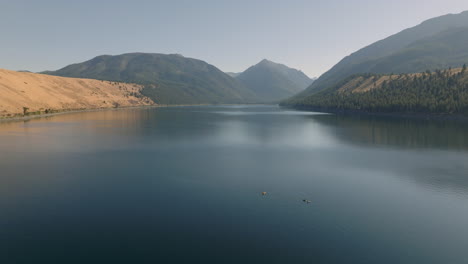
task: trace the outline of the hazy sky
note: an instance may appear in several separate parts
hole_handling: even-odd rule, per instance
[[[231,0],[171,0],[163,1],[76,0],[72,1],[60,0],[0,0],[0,68],[37,71],[58,69],[72,63],[81,62],[103,54],[113,55],[130,52],[178,53],[207,61],[225,71],[241,71],[265,58],[302,70],[311,77],[320,75],[345,56],[369,44],[405,29],[416,25],[427,19],[449,13],[458,13],[468,9],[468,0],[329,0],[325,1],[307,0]]]

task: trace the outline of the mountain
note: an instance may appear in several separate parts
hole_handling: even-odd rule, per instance
[[[235,78],[241,74],[241,73],[227,72],[225,73],[234,78]]]
[[[313,95],[294,100],[294,106],[315,111],[334,112],[348,111],[355,112],[401,113],[444,114],[468,115],[468,72],[465,65],[463,68],[440,70],[434,72],[428,71],[422,73],[385,75],[379,74],[359,74],[350,76],[336,85]]]
[[[88,61],[67,66],[59,70],[43,72],[47,74],[68,77],[88,78],[112,81],[118,81],[141,84],[146,87],[141,92],[157,103],[162,104],[207,104],[230,103],[247,103],[256,101],[256,95],[236,80],[213,66],[203,61],[184,57],[177,54],[168,55],[162,54],[138,53],[131,53],[114,56],[106,55],[96,57]]]
[[[353,74],[366,73],[413,73],[427,70],[433,70],[451,67],[460,67],[464,62],[468,62],[468,11],[458,14],[451,14],[431,19],[424,22],[417,26],[405,30],[368,46],[346,57],[337,64],[322,76],[303,92],[294,97],[300,101],[305,96],[311,95],[333,86]],[[293,103],[294,99],[288,101]]]
[[[257,98],[261,98],[263,102],[276,102],[289,97],[303,90],[311,84],[314,81],[311,79],[302,72],[298,70],[290,68],[284,65],[275,63],[267,60],[262,60],[261,62],[251,67],[244,72],[238,75],[236,78],[238,80],[249,89],[254,92]]]
[[[67,78],[31,73],[12,71],[0,69],[0,119],[10,117],[23,116],[25,106],[28,114],[33,114],[50,113],[74,110],[90,109],[111,108],[126,106],[135,106],[152,105],[155,103],[140,93],[143,87],[139,85],[87,79]]]

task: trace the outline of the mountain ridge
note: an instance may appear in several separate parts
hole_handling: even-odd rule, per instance
[[[276,102],[289,97],[301,91],[311,84],[314,81],[301,71],[289,67],[283,64],[276,63],[266,59],[263,59],[262,61],[250,67],[245,71],[239,74],[236,78],[238,80],[248,88],[255,93],[257,97],[262,98],[264,102]]]
[[[118,55],[101,55],[83,62],[71,64],[56,71],[45,71],[44,74],[60,76],[135,83],[144,85],[143,94],[159,104],[231,104],[254,103],[273,103],[289,97],[306,88],[313,81],[301,71],[265,59],[241,73],[224,73],[214,66],[198,59],[188,58],[178,54],[168,54],[135,52]]]
[[[89,78],[103,80],[128,82],[141,84],[145,86],[142,93],[158,103],[163,104],[209,104],[232,103],[250,103],[256,101],[255,95],[235,79],[224,73],[214,66],[201,60],[185,57],[179,54],[168,54],[135,52],[118,55],[101,55],[84,62],[72,64],[56,71],[48,71],[43,73],[47,74],[68,77]]]
[[[458,14],[450,14],[432,18],[422,22],[418,25],[401,31],[388,37],[371,44],[345,57],[328,71],[321,76],[310,86],[303,92],[295,96],[297,98],[313,94],[320,91],[337,84],[341,80],[353,74],[362,73],[373,72],[370,61],[378,60],[391,55],[418,41],[435,35],[449,29],[468,26],[468,10]],[[380,68],[376,73],[390,73],[393,71],[389,68]],[[428,61],[425,66],[429,69],[434,70],[441,66],[432,66]],[[447,63],[447,66],[455,67],[460,65],[458,61],[451,63]],[[407,69],[405,73],[416,72],[421,69]]]

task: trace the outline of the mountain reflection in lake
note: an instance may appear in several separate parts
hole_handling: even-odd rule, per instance
[[[328,115],[326,116],[314,116],[313,120],[318,122],[330,128],[330,132],[345,143],[365,146],[388,147],[415,149],[419,149],[426,148],[433,149],[468,150],[468,123],[464,122],[449,120],[427,120],[415,118],[382,117],[376,116],[356,116]]]
[[[177,262],[234,263],[468,263],[465,246],[468,242],[468,128],[464,122],[375,117],[353,117],[287,110],[274,106],[213,106],[209,107],[180,107],[91,112],[55,116],[50,118],[0,124],[0,263],[172,263]]]

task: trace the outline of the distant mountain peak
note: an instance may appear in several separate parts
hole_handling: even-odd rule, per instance
[[[263,98],[264,102],[275,102],[295,94],[303,90],[311,84],[314,81],[311,79],[301,71],[289,67],[285,65],[274,62],[267,59],[263,59],[257,64],[251,67],[236,77],[241,82],[248,88],[256,93],[257,97]]]
[[[267,59],[264,59],[257,64],[257,65],[270,66],[275,66],[289,68],[289,67],[283,64],[275,62],[272,61]]]
[[[261,60],[259,64],[277,64],[267,59],[263,59],[262,62]]]

